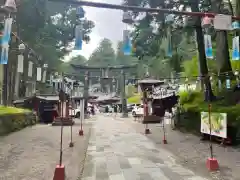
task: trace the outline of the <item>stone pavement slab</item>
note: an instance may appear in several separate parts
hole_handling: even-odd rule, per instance
[[[136,130],[123,120],[117,120],[113,117],[100,115],[94,123],[89,143],[87,154],[86,164],[84,168],[83,176],[82,180],[160,180],[209,180],[206,178],[198,176],[192,171],[182,166],[176,162],[176,157],[165,149],[156,147],[154,143],[150,141],[147,137],[135,131]]]
[[[0,137],[0,180],[49,180],[53,178],[55,168],[59,161],[60,135],[60,126],[55,126],[40,124],[35,126],[29,127],[4,137]],[[70,127],[64,127],[63,132],[63,163],[66,168],[66,174],[67,180],[77,180],[81,174],[84,162],[89,137],[88,135],[90,131],[91,127],[91,123],[85,123],[83,127],[85,135],[81,138],[78,134],[80,125],[78,120],[76,120],[76,123],[73,127],[73,141],[75,146],[73,148],[69,148],[70,136]]]
[[[157,147],[162,148],[174,154],[177,158],[177,162],[185,167],[189,168],[199,175],[205,176],[210,178],[214,180],[240,180],[239,168],[240,166],[240,148],[238,147],[224,146],[224,147],[218,144],[213,144],[213,149],[214,155],[217,159],[219,163],[220,169],[214,172],[209,172],[206,167],[206,159],[210,156],[209,147],[209,141],[200,141],[200,137],[187,133],[183,133],[177,130],[172,130],[168,122],[170,120],[165,118],[166,130],[166,136],[168,141],[167,145],[162,144],[163,133],[162,124],[150,124],[149,127],[152,133],[146,136],[148,139],[156,144]],[[130,118],[124,119],[126,123],[130,124],[137,132],[144,132],[144,125],[134,120],[134,118],[130,116]]]

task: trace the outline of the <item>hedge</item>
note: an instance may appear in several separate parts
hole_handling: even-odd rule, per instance
[[[130,97],[127,99],[127,103],[132,104],[140,104],[141,102],[141,98],[142,98],[140,94],[135,94],[134,96]]]
[[[196,132],[200,133],[201,116],[201,112],[208,112],[208,106],[209,106],[208,102],[204,102],[204,96],[202,92],[194,91],[187,92],[185,91],[186,92],[181,92],[179,93],[180,97],[180,106],[179,111],[180,109],[179,125],[183,127],[187,130]],[[239,104],[235,105],[229,105],[225,99],[221,100],[219,100],[215,102],[211,102],[211,106],[212,112],[227,113],[227,122],[228,124],[238,128],[240,127],[240,106]]]
[[[37,123],[37,119],[35,115],[31,111],[23,109],[11,107],[6,107],[0,106],[0,136],[8,134],[12,132],[20,130],[28,126],[29,126],[33,125]]]

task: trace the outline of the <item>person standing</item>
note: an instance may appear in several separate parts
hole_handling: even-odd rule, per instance
[[[114,112],[114,117],[116,118],[118,110],[118,107],[116,103],[113,108]]]

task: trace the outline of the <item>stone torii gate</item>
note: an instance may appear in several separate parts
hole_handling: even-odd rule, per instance
[[[116,91],[117,90],[116,85],[117,83],[118,88],[120,87],[121,96],[122,112],[122,117],[128,117],[127,106],[127,101],[125,91],[125,81],[126,77],[125,72],[127,70],[132,69],[137,67],[137,65],[125,66],[117,66],[97,67],[93,67],[85,65],[77,65],[71,64],[74,69],[78,72],[84,72],[85,76],[84,81],[84,94],[85,102],[87,105],[87,100],[89,89],[90,82],[92,78],[96,78],[96,76],[91,76],[92,73],[97,72],[99,75],[99,79],[101,87],[100,89],[101,91],[105,91],[106,93],[110,93],[111,90]],[[113,72],[118,72],[119,75],[119,71],[121,72],[121,76],[119,77],[113,76]],[[108,84],[108,88],[106,88],[106,84]]]

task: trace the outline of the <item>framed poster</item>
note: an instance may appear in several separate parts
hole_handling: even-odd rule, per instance
[[[211,115],[210,120],[211,118],[211,135],[213,135],[219,137],[226,138],[227,136],[227,114],[225,113],[218,113],[212,112]],[[210,128],[209,117],[209,113],[207,112],[201,112],[201,133],[210,134]]]

